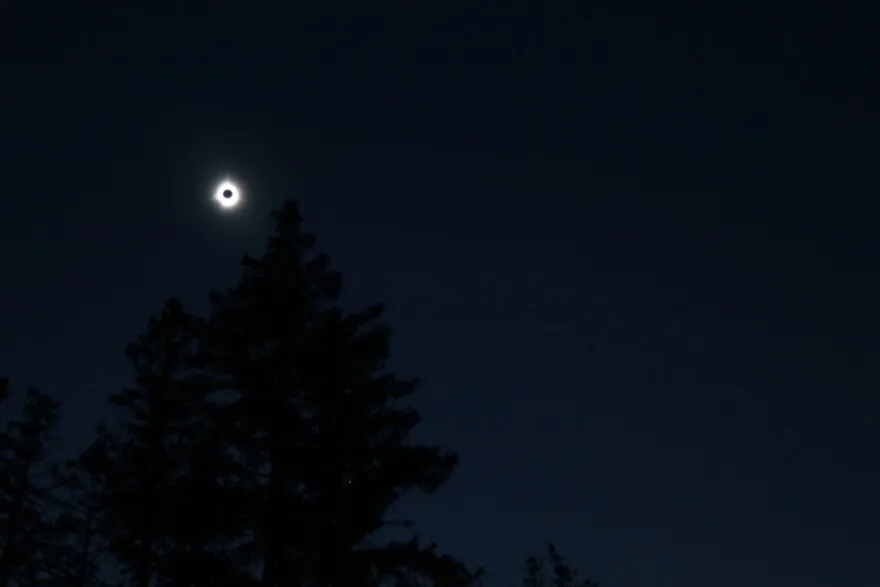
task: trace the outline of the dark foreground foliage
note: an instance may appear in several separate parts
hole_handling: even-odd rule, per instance
[[[541,557],[531,555],[526,560],[522,587],[597,587],[595,583],[589,579],[579,577],[578,571],[571,567],[563,556],[558,552],[553,544],[549,544],[546,553]]]
[[[391,507],[409,491],[434,492],[449,479],[458,462],[455,453],[409,439],[421,416],[404,401],[418,389],[418,382],[387,371],[391,332],[382,322],[383,307],[377,304],[350,313],[339,305],[342,277],[330,268],[328,257],[315,251],[315,237],[303,231],[298,206],[288,201],[275,214],[275,231],[259,258],[244,257],[242,277],[231,289],[211,293],[209,316],[193,316],[177,299],[170,299],[125,352],[134,373],[133,384],[107,398],[119,413],[116,422],[98,427],[93,442],[73,461],[57,464],[49,453],[60,413],[58,403],[48,395],[29,388],[20,417],[7,423],[0,437],[0,587],[358,587],[399,586],[470,587],[480,583],[483,574],[414,535],[405,541],[377,542],[375,533],[399,522],[386,518]],[[547,587],[591,587],[589,582],[575,583],[572,573],[551,547],[549,562],[554,574]],[[542,587],[539,560],[530,557],[523,587]],[[9,395],[8,382],[0,379],[0,412]]]

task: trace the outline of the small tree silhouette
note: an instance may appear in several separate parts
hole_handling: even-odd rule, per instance
[[[49,395],[30,387],[26,392],[26,399],[19,418],[9,421],[0,433],[0,587],[29,587],[45,580],[49,574],[52,557],[52,546],[59,532],[49,512],[58,499],[55,492],[58,467],[49,460],[52,439],[59,420],[59,403]],[[9,381],[0,378],[0,406],[9,398]]]
[[[523,587],[597,587],[595,583],[589,579],[579,579],[579,572],[571,567],[563,556],[559,554],[554,545],[550,543],[544,557],[540,558],[534,555],[527,557],[522,581]]]

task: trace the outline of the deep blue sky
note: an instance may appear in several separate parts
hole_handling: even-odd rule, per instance
[[[495,586],[505,587],[518,578],[523,557],[551,540],[602,587],[880,585],[878,375],[880,194],[876,172],[880,146],[871,18],[822,12],[688,13],[658,15],[630,4],[615,13],[592,14],[585,3],[491,3],[495,9],[382,11],[338,4],[306,14],[266,3],[197,3],[162,14],[119,2],[115,12],[59,6],[55,13],[19,0],[0,7],[0,239],[0,369],[19,391],[31,382],[64,400],[63,447],[70,452],[85,445],[97,420],[109,416],[102,399],[129,379],[121,350],[171,294],[202,310],[209,287],[232,284],[243,252],[260,253],[272,208],[287,196],[300,200],[308,227],[346,275],[352,304],[385,300],[396,335],[394,367],[426,381],[418,401],[426,420],[419,435],[459,449],[464,464],[440,496],[407,504],[428,539],[492,572]],[[249,199],[239,214],[221,215],[207,201],[213,180],[226,172],[240,179]]]

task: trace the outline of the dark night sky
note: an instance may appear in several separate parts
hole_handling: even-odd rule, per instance
[[[425,379],[419,402],[426,420],[420,435],[459,449],[464,464],[440,496],[407,504],[428,539],[492,572],[496,587],[516,581],[524,556],[551,540],[602,587],[880,585],[878,375],[880,194],[876,172],[880,147],[872,21],[867,15],[796,12],[654,14],[633,5],[599,15],[576,3],[490,3],[458,13],[451,9],[363,10],[341,3],[307,13],[259,2],[191,4],[160,14],[120,1],[117,9],[46,8],[15,0],[0,6],[0,239],[0,369],[19,391],[32,382],[65,402],[64,450],[81,449],[98,419],[108,417],[103,398],[130,378],[121,350],[171,294],[203,310],[209,287],[232,284],[243,252],[259,253],[269,228],[269,211],[287,196],[300,200],[308,227],[346,275],[351,303],[386,301],[396,334],[394,368]],[[240,179],[250,199],[237,215],[220,214],[207,200],[213,180],[227,171]]]

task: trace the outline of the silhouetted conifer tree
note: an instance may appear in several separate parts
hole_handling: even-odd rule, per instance
[[[108,398],[122,413],[121,429],[113,430],[105,427],[99,430],[98,438],[79,459],[76,468],[88,477],[95,491],[90,495],[100,512],[99,529],[128,584],[135,587],[172,584],[181,587],[214,584],[209,578],[228,568],[227,559],[217,554],[230,534],[235,535],[237,526],[227,522],[234,511],[230,503],[218,504],[224,460],[214,449],[210,389],[196,367],[201,321],[185,311],[178,300],[168,300],[160,315],[150,319],[147,331],[125,349],[136,375],[136,384]],[[203,573],[200,581],[194,581],[193,571]]]
[[[563,556],[559,554],[554,545],[549,543],[545,557],[529,556],[526,560],[522,583],[523,587],[596,587],[595,583],[588,579],[579,579],[579,572],[571,567]]]
[[[59,420],[59,404],[51,396],[30,387],[26,392],[26,400],[19,418],[10,420],[0,433],[0,587],[36,587],[46,580],[51,562],[51,550],[58,531],[53,523],[51,509],[57,500],[54,483],[58,470],[57,465],[49,460],[52,437]],[[3,378],[0,382],[0,406],[9,396],[9,383]]]
[[[100,515],[99,503],[96,498],[100,491],[94,484],[94,480],[82,472],[79,461],[72,461],[62,467],[55,481],[58,497],[52,522],[55,536],[48,550],[47,578],[43,587],[108,587],[102,576],[103,565],[107,559],[107,547],[99,529]]]
[[[433,545],[422,546],[417,539],[372,546],[367,539],[391,523],[384,517],[392,505],[410,490],[435,491],[449,478],[458,461],[454,453],[412,442],[408,436],[421,420],[416,410],[398,404],[416,390],[417,382],[400,378],[385,369],[391,332],[379,322],[383,308],[378,304],[354,313],[345,313],[338,305],[342,277],[330,269],[327,255],[314,253],[315,237],[302,231],[298,206],[288,201],[274,215],[276,229],[260,259],[244,257],[242,278],[234,288],[211,296],[212,311],[204,343],[206,363],[219,386],[232,394],[223,419],[230,451],[248,471],[237,480],[246,493],[248,539],[239,552],[257,565],[257,575],[262,586],[347,587],[392,584],[408,586],[430,581],[439,587],[470,585],[476,578],[459,560],[437,553]]]

